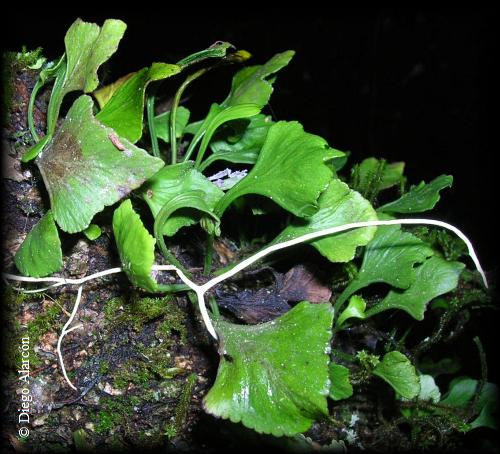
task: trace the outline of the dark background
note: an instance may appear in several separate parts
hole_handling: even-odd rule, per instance
[[[453,189],[444,191],[439,209],[433,216],[454,224],[470,236],[485,267],[491,270],[496,268],[496,241],[498,229],[493,223],[498,204],[495,193],[497,172],[492,136],[495,86],[493,68],[498,52],[493,10],[481,9],[426,10],[390,9],[328,10],[289,15],[277,10],[266,10],[257,15],[243,11],[207,12],[177,11],[130,13],[112,12],[96,14],[81,14],[82,19],[100,23],[108,17],[120,18],[128,24],[126,35],[103,76],[106,82],[156,61],[174,62],[188,54],[207,47],[217,40],[225,40],[252,53],[254,64],[261,63],[277,52],[293,48],[297,53],[290,66],[280,73],[269,111],[277,119],[300,120],[308,131],[325,137],[333,147],[352,152],[352,162],[370,156],[405,161],[410,182],[427,181],[445,172],[456,177]],[[16,19],[3,41],[5,48],[15,50],[25,45],[29,48],[43,47],[48,58],[55,58],[62,54],[64,33],[78,15],[69,14],[50,18],[38,15]],[[198,104],[188,106],[198,115],[204,115],[211,101],[222,101],[228,90],[231,75],[219,71],[192,85],[190,93]]]
[[[132,14],[116,11],[80,15],[84,20],[102,23],[105,18],[120,18],[128,24],[128,30],[116,54],[100,76],[106,84],[124,74],[148,65],[154,61],[174,62],[191,53],[205,48],[217,40],[225,40],[252,53],[254,64],[263,63],[275,53],[292,48],[297,52],[291,64],[280,73],[268,112],[277,119],[300,120],[308,131],[323,136],[336,148],[352,152],[351,162],[359,161],[368,156],[384,157],[390,161],[405,161],[410,182],[428,181],[445,172],[455,177],[453,188],[445,190],[437,210],[426,215],[455,224],[470,237],[484,266],[493,278],[497,271],[498,226],[494,224],[499,205],[497,198],[498,171],[493,134],[496,126],[497,74],[494,68],[498,56],[496,15],[489,9],[464,9],[442,10],[389,9],[333,10],[287,15],[279,11],[258,7],[260,14],[227,10],[216,15],[203,11],[152,11]],[[4,29],[3,47],[17,51],[23,44],[29,48],[44,47],[46,57],[53,59],[63,54],[63,35],[78,15],[70,14],[63,17],[22,16],[6,24],[11,30]],[[188,102],[194,118],[205,115],[211,102],[223,100],[228,92],[232,69],[214,71],[191,86],[189,92],[196,104]],[[490,364],[496,350],[497,316],[480,320]],[[472,342],[466,355],[478,358]]]

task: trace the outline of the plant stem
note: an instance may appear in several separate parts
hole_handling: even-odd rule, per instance
[[[190,287],[185,284],[158,284],[158,291],[161,292],[170,293],[174,293],[188,291],[190,290]]]
[[[27,119],[29,128],[32,136],[35,142],[39,142],[40,138],[36,131],[34,123],[34,108],[36,97],[40,88],[44,85],[39,77],[31,93],[28,106]]]
[[[188,76],[184,82],[180,86],[175,95],[172,106],[170,116],[170,134],[171,156],[171,164],[175,164],[177,160],[177,150],[176,127],[176,120],[177,110],[182,96],[184,92],[191,82],[195,80],[209,70],[211,68],[203,68]]]
[[[205,276],[209,275],[211,270],[213,257],[213,253],[214,249],[213,247],[214,235],[212,234],[208,234],[207,237],[206,253],[204,263],[204,268],[203,273]]]
[[[155,95],[152,94],[147,97],[147,112],[148,126],[150,134],[150,138],[152,147],[152,151],[154,156],[160,158],[160,151],[154,121]]]
[[[478,382],[476,388],[474,396],[469,406],[469,414],[470,412],[469,420],[479,413],[479,400],[483,391],[485,385],[486,385],[488,377],[488,370],[485,351],[479,337],[475,336],[473,340],[478,350],[481,367],[481,378]]]
[[[198,132],[192,140],[189,146],[184,158],[184,162],[189,160],[189,159],[193,153],[195,148],[202,138],[205,132],[203,129],[203,124],[202,126]]]
[[[189,272],[185,268],[179,261],[168,249],[164,241],[163,235],[159,235],[157,238],[158,244],[163,255],[168,262],[173,265],[177,268],[181,270],[186,276],[190,277],[193,275]]]
[[[216,320],[220,318],[220,313],[219,308],[216,301],[214,296],[212,295],[208,297],[210,308],[212,313],[212,317]]]

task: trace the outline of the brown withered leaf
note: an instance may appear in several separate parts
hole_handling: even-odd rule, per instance
[[[291,309],[285,298],[277,294],[274,288],[263,288],[256,290],[244,290],[235,294],[223,293],[218,293],[217,300],[218,305],[229,312],[238,319],[248,324],[257,324],[272,320],[285,313]]]
[[[285,275],[283,279],[283,283],[279,293],[281,297],[288,301],[296,302],[306,300],[312,303],[326,302],[330,300],[332,293],[330,289],[320,282],[320,281],[305,265],[297,265],[289,270]]]

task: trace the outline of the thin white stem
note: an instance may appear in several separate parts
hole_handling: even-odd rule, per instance
[[[174,270],[178,275],[182,281],[192,289],[196,293],[197,297],[198,305],[202,318],[207,329],[212,336],[217,340],[218,338],[216,332],[209,315],[207,310],[205,301],[204,296],[205,291],[203,291],[201,287],[193,282],[188,278],[185,275],[181,270],[172,265],[155,265],[152,269],[161,270]]]
[[[62,341],[66,334],[82,326],[83,325],[79,325],[68,329],[73,320],[76,315],[82,297],[83,285],[78,288],[77,298],[70,316],[63,328],[60,336],[57,343],[57,353],[64,378],[72,389],[77,390],[77,388],[73,385],[71,381],[67,375],[65,367],[61,349]]]
[[[452,225],[442,221],[427,219],[420,219],[406,219],[384,220],[356,222],[342,225],[306,234],[293,239],[275,244],[263,249],[250,257],[244,260],[228,271],[218,276],[201,286],[201,290],[204,292],[228,278],[233,276],[247,267],[271,253],[301,243],[329,235],[357,228],[376,226],[395,225],[434,225],[445,228],[452,231],[463,240],[467,246],[469,254],[481,276],[485,287],[488,287],[486,277],[471,243],[467,237],[457,228]]]
[[[117,267],[109,269],[78,279],[55,277],[33,278],[34,277],[19,276],[7,273],[3,273],[3,277],[12,281],[31,282],[35,283],[40,282],[53,282],[57,284],[57,286],[70,284],[75,285],[80,285],[88,281],[109,275],[118,273],[122,272],[122,268]],[[51,288],[51,286],[47,288]]]
[[[273,252],[293,246],[297,244],[334,234],[357,228],[392,225],[435,225],[452,231],[466,244],[469,254],[482,278],[484,285],[488,287],[487,279],[472,245],[466,235],[453,225],[438,220],[414,218],[416,219],[403,219],[368,221],[350,223],[306,234],[290,240],[275,244],[263,249],[252,256],[242,261],[230,270],[200,286],[193,282],[180,270],[172,265],[153,265],[152,269],[158,271],[175,271],[183,282],[196,293],[200,312],[207,329],[212,336],[217,340],[217,335],[207,310],[204,297],[206,291],[223,281],[233,276],[264,257]],[[25,292],[43,291],[60,285],[79,284],[108,275],[121,272],[123,268],[113,268],[79,279],[53,278],[35,278],[19,276],[8,274],[3,274],[4,279],[26,282],[53,282],[56,283],[43,289],[29,290]],[[60,340],[70,331],[65,329],[71,322],[78,307],[82,287],[79,287],[79,295],[72,316],[63,330]],[[75,389],[67,378],[61,356],[60,355],[61,365],[65,377],[70,385]],[[60,342],[58,342],[58,352],[60,352]]]
[[[35,289],[26,289],[22,287],[13,287],[13,289],[19,292],[31,294],[33,293],[37,293],[44,292],[51,289],[64,285],[63,283],[57,283],[46,287]]]
[[[73,331],[74,330],[84,327],[82,326],[84,325],[80,324],[78,325],[77,325],[66,330],[66,334],[67,334]]]

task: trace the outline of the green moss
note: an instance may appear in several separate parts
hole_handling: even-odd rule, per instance
[[[126,389],[130,383],[143,388],[147,388],[152,380],[165,379],[171,379],[183,371],[173,364],[172,354],[174,347],[184,344],[187,340],[187,330],[185,324],[185,313],[172,301],[170,296],[159,298],[137,298],[133,296],[129,298],[114,298],[107,301],[104,306],[105,317],[109,324],[116,329],[121,329],[131,327],[137,332],[141,331],[147,323],[156,322],[155,338],[149,346],[138,342],[136,349],[142,355],[143,361],[129,360],[122,364],[113,375],[115,388]]]
[[[96,421],[95,428],[96,433],[107,433],[118,423],[117,419],[117,415],[110,414],[109,412],[101,410],[97,414],[95,421]]]
[[[38,340],[49,331],[58,329],[61,325],[58,322],[59,315],[63,312],[61,308],[58,304],[54,303],[54,304],[48,307],[45,311],[35,317],[35,319],[29,322],[27,326],[27,332],[30,338],[30,340],[34,339]]]
[[[371,354],[366,351],[367,350],[362,350],[357,353],[356,357],[364,368],[368,370],[372,370],[375,367],[380,363],[380,360],[378,355]]]
[[[104,304],[104,312],[106,320],[111,324],[115,326],[131,326],[138,332],[145,324],[163,316],[170,326],[181,331],[183,330],[182,320],[184,319],[184,314],[172,301],[170,294],[160,298],[137,298],[133,295],[128,299],[122,297],[110,299]]]
[[[16,72],[26,70],[39,70],[45,61],[45,59],[42,55],[42,49],[41,47],[33,51],[29,51],[23,46],[21,52],[3,52],[2,57],[2,64],[3,62],[1,73],[3,93],[1,100],[1,106],[2,112],[5,116],[3,120],[7,121],[6,114],[11,109],[14,90],[14,81]]]
[[[22,327],[17,319],[22,304],[26,302],[41,298],[40,295],[27,294],[18,292],[7,286],[4,291],[3,296],[3,304],[6,311],[5,323],[3,333],[6,347],[5,354],[6,365],[11,369],[17,369],[22,360],[20,353],[19,346],[22,338],[29,337],[29,342],[31,350],[29,359],[32,366],[38,367],[42,364],[42,360],[35,354],[34,347],[47,332],[58,329],[62,326],[58,319],[62,311],[59,304],[55,303],[48,307],[27,324],[26,328]]]
[[[108,361],[104,360],[99,364],[99,373],[102,375],[104,375],[108,373],[110,369],[110,365]]]
[[[116,428],[117,427],[123,427],[126,433],[128,426],[128,422],[134,413],[134,406],[138,403],[137,398],[135,399],[123,397],[114,397],[110,398],[104,398],[100,400],[101,409],[95,413],[92,417],[95,424],[95,431],[100,434],[107,433]]]
[[[147,386],[150,381],[154,378],[153,373],[144,363],[136,360],[129,360],[121,365],[117,372],[114,375],[114,386],[119,389],[126,389],[130,383],[143,387]]]
[[[122,364],[114,375],[114,386],[119,389],[126,389],[130,383],[142,388],[148,388],[152,380],[165,379],[171,379],[183,371],[174,366],[171,351],[171,347],[167,342],[155,343],[150,346],[145,346],[142,344],[138,344],[137,349],[141,354],[145,361],[138,361],[137,359],[129,360]]]
[[[57,320],[62,312],[61,308],[58,304],[54,304],[50,306],[42,313],[36,316],[34,320],[28,322],[26,332],[30,339],[30,343],[33,348],[47,332],[61,329],[61,323]],[[32,351],[30,359],[33,365],[38,366],[42,364],[42,360]]]
[[[14,60],[20,68],[25,69],[40,69],[46,59],[42,56],[43,49],[40,47],[32,51],[27,50],[26,46],[22,46],[21,51],[16,53],[12,52],[8,53],[13,54]]]
[[[189,408],[197,378],[196,374],[194,373],[188,376],[183,390],[178,402],[177,408],[176,408],[174,421],[169,423],[165,426],[164,433],[169,439],[174,438],[182,431],[186,421],[186,418]]]
[[[163,342],[172,343],[172,334],[177,333],[179,337],[178,344],[183,345],[187,342],[187,332],[185,324],[185,313],[177,306],[171,305],[163,320],[159,324],[156,330],[156,337]]]

